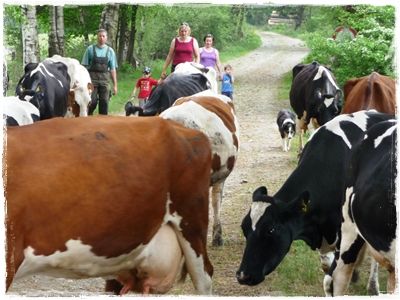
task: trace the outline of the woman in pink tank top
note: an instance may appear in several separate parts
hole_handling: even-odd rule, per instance
[[[189,25],[186,23],[182,23],[179,28],[179,36],[175,38],[171,41],[170,49],[163,67],[161,75],[162,79],[166,77],[166,71],[170,63],[172,62],[171,68],[171,72],[174,72],[176,65],[180,63],[187,62],[193,62],[199,63],[200,59],[199,54],[199,48],[197,40],[194,37],[190,36],[191,31]]]
[[[213,46],[214,38],[212,34],[207,34],[204,38],[204,47],[199,48],[200,58],[200,64],[201,64],[206,67],[211,67],[215,69],[218,73],[221,73],[221,65],[219,57],[219,51],[215,48]]]

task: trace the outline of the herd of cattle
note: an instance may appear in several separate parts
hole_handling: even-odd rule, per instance
[[[5,157],[6,235],[6,286],[7,290],[14,280],[37,273],[66,278],[102,277],[106,279],[105,291],[121,295],[131,291],[146,294],[168,292],[177,281],[188,273],[198,294],[212,294],[213,267],[207,255],[207,241],[209,198],[210,190],[213,213],[212,245],[222,246],[221,208],[224,183],[234,168],[239,148],[239,126],[233,103],[228,97],[218,94],[216,72],[193,63],[182,64],[155,88],[142,109],[129,102],[125,105],[126,116],[97,116],[85,118],[93,88],[87,70],[74,59],[54,56],[36,64],[28,64],[17,85],[15,97],[3,97],[4,121],[8,127]],[[240,284],[257,285],[281,263],[294,240],[303,239],[312,249],[320,252],[322,268],[325,272],[324,289],[326,295],[341,295],[345,293],[354,270],[368,251],[374,259],[372,270],[377,271],[377,262],[389,271],[387,292],[395,291],[396,213],[395,195],[397,122],[396,117],[395,80],[374,72],[368,76],[348,81],[344,87],[344,105],[342,109],[342,93],[331,71],[317,62],[306,65],[299,64],[294,67],[290,101],[294,113],[287,109],[279,112],[277,120],[283,142],[283,150],[287,151],[297,128],[300,139],[300,158],[297,166],[275,195],[269,195],[266,186],[254,190],[252,206],[242,222],[246,245],[236,277]],[[375,274],[370,274],[370,294],[379,294],[379,286]],[[311,121],[316,129],[304,145],[303,135]],[[132,114],[148,117],[126,117]]]

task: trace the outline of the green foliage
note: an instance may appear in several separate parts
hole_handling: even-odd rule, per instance
[[[394,37],[395,19],[394,6],[354,5],[349,7],[336,6],[328,7],[317,7],[319,6],[306,7],[305,12],[305,18],[302,26],[295,32],[291,26],[272,27],[273,30],[292,36],[296,36],[306,41],[308,48],[310,48],[310,52],[304,62],[307,63],[314,61],[327,65],[331,67],[340,85],[342,85],[351,78],[365,76],[375,71],[388,76],[395,77],[394,55]],[[346,38],[334,40],[331,38],[335,30],[339,26],[353,27],[358,33],[355,39],[351,40]]]

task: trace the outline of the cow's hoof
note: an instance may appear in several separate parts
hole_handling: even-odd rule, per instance
[[[212,242],[212,246],[214,246],[218,247],[223,245],[223,240],[221,236],[217,237],[214,237],[213,241]]]
[[[121,290],[122,290],[123,286],[120,282],[114,279],[110,279],[112,280],[106,280],[105,291],[107,292],[111,292],[115,294],[115,295],[119,295]]]
[[[222,229],[221,224],[215,224],[213,227],[213,238],[212,245],[215,246],[222,246],[223,244],[222,233]]]

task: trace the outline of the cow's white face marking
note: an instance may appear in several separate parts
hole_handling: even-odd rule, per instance
[[[328,79],[331,83],[337,89],[339,89],[329,70],[323,66],[319,66],[318,70],[313,80],[317,80],[321,78],[323,73],[326,72]]]
[[[264,213],[265,211],[271,204],[266,202],[253,202],[251,206],[250,215],[250,216],[252,223],[252,228],[254,232],[256,230],[256,226],[258,222]]]
[[[381,135],[374,140],[374,147],[377,148],[383,140],[386,137],[390,137],[397,128],[397,123],[395,123],[395,125],[389,128]],[[389,120],[392,122],[397,122],[394,120]],[[364,137],[367,138],[367,136]]]
[[[334,98],[327,98],[324,100],[324,104],[327,108],[328,106],[329,108],[330,104],[331,106],[334,100]]]

